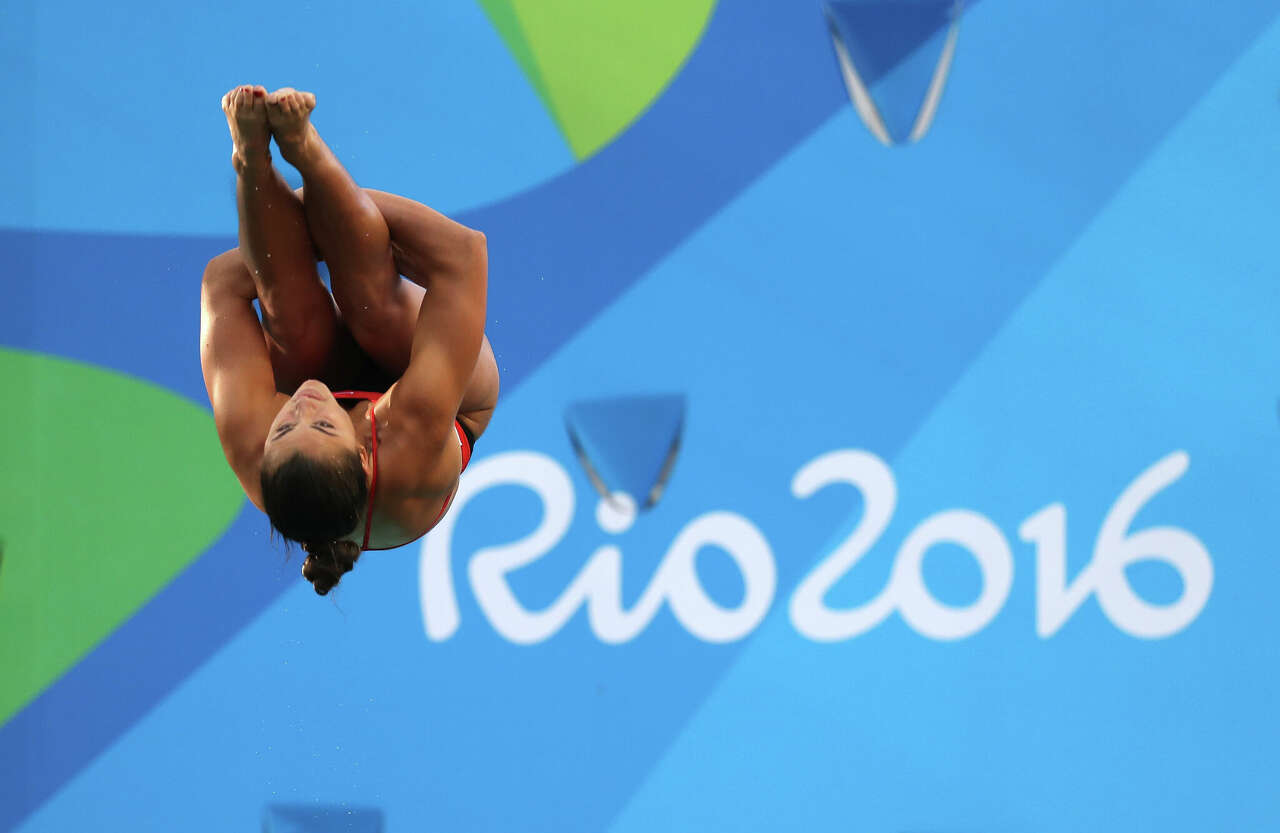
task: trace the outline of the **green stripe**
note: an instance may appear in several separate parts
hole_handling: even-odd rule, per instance
[[[115,373],[56,358],[0,348],[0,379],[23,396],[8,403],[0,446],[0,534],[4,548],[0,576],[0,725],[88,652],[217,539],[239,511],[245,500],[221,453],[211,415],[206,410],[164,389]]]
[[[519,20],[510,0],[480,0],[481,6],[515,58],[546,107],[554,113],[554,106],[532,52],[521,28]]]
[[[650,0],[644,3],[624,3],[601,0],[480,0],[483,7],[559,125],[578,160],[585,159],[607,144],[648,108],[676,74],[701,37],[714,7],[714,0]]]

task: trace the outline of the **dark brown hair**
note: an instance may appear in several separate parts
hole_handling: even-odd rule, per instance
[[[297,451],[273,467],[263,466],[259,474],[264,507],[274,530],[288,540],[300,543],[308,554],[301,572],[321,596],[328,593],[353,566],[360,556],[360,545],[341,539],[357,528],[365,512],[368,495],[366,476],[358,452],[353,450],[332,461],[318,460]]]

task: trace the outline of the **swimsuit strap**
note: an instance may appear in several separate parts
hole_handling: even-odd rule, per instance
[[[332,394],[337,399],[361,399],[369,401],[371,405],[369,413],[370,417],[372,441],[372,467],[371,480],[369,489],[365,528],[361,548],[362,552],[367,550],[370,537],[378,471],[378,445],[376,423],[376,415],[372,407],[380,398],[382,394],[364,391],[337,391]]]

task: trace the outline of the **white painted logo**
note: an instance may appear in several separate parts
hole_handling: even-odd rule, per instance
[[[452,553],[453,526],[470,499],[492,487],[516,485],[537,494],[544,510],[538,527],[518,541],[478,549],[467,560],[467,578],[478,605],[494,630],[515,644],[534,644],[552,637],[585,604],[591,630],[603,643],[625,643],[642,633],[664,603],[690,635],[711,643],[733,642],[753,632],[770,609],[776,590],[776,564],[770,542],[749,519],[729,511],[713,511],[696,517],[678,532],[640,598],[628,609],[621,602],[621,550],[611,543],[598,547],[559,597],[543,610],[528,610],[513,593],[505,577],[551,553],[569,531],[576,502],[571,480],[559,463],[542,453],[522,451],[499,454],[474,464],[462,481],[451,512],[424,541],[420,564],[420,586],[425,632],[432,641],[448,640],[460,626]],[[822,455],[801,468],[790,485],[793,495],[802,500],[833,484],[851,485],[862,493],[865,511],[850,535],[814,567],[793,592],[788,609],[791,623],[804,637],[825,642],[849,639],[874,628],[896,611],[911,628],[931,640],[957,640],[979,633],[1001,612],[1013,585],[1014,561],[1008,538],[991,520],[970,510],[951,509],[926,517],[900,542],[887,586],[874,599],[855,608],[831,609],[824,600],[828,592],[880,540],[896,509],[897,487],[892,471],[878,456],[864,450],[839,450]],[[1031,515],[1019,527],[1020,540],[1035,545],[1037,634],[1046,639],[1059,631],[1091,593],[1114,626],[1131,636],[1150,639],[1168,637],[1187,627],[1203,610],[1214,582],[1210,553],[1194,535],[1176,527],[1130,528],[1142,507],[1185,474],[1190,458],[1179,450],[1154,463],[1123,491],[1103,520],[1089,564],[1071,581],[1066,578],[1066,508],[1056,502]],[[934,598],[923,578],[923,558],[930,548],[945,541],[968,550],[982,574],[982,591],[974,602],[958,608]],[[746,589],[737,607],[721,607],[703,589],[694,566],[698,551],[712,545],[732,557]],[[1163,562],[1180,574],[1183,592],[1175,602],[1162,606],[1143,599],[1130,586],[1124,569],[1145,559]],[[608,533],[622,533],[635,522],[636,506],[622,495],[597,506],[597,524]]]

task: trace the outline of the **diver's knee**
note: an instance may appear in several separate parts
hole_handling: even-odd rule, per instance
[[[238,248],[234,248],[217,255],[209,260],[205,268],[203,279],[207,281],[215,281],[237,276],[246,269],[242,256]]]

